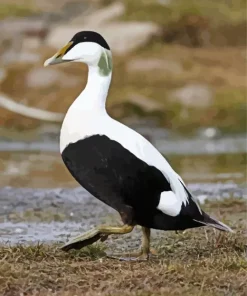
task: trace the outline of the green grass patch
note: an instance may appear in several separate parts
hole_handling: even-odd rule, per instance
[[[126,7],[126,11],[124,19],[129,20],[149,21],[153,21],[160,24],[165,25],[171,22],[175,22],[180,20],[184,16],[188,15],[192,15],[208,17],[214,23],[218,24],[224,22],[238,23],[246,20],[246,1],[244,0],[229,1],[225,0],[221,0],[217,1],[211,0],[203,1],[205,0],[175,0],[168,4],[160,4],[159,1],[145,0],[125,0]]]
[[[25,17],[30,15],[37,11],[32,2],[28,1],[27,0],[25,4],[1,3],[0,4],[0,19],[3,19],[9,17]]]

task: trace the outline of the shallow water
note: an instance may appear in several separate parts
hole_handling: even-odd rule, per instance
[[[167,132],[163,131],[156,130],[146,130],[145,128],[143,135],[147,137],[157,148],[161,153],[166,154],[188,155],[192,155],[211,154],[209,155],[237,153],[247,152],[247,139],[245,135],[234,136],[228,137],[224,137],[212,139],[199,137],[186,139],[174,136],[167,137]],[[6,141],[6,139],[0,142],[0,151],[28,151],[33,152],[37,151],[50,152],[55,152],[59,151],[59,147],[58,140],[54,142],[54,138],[58,139],[60,135],[56,134],[52,136],[53,139],[49,138],[44,141],[37,140],[21,141]]]
[[[80,229],[80,224],[75,222],[69,222],[71,223],[63,222],[56,222],[48,223],[38,222],[40,223],[34,222],[22,222],[14,223],[10,221],[5,221],[7,222],[0,223],[0,231],[1,243],[5,243],[12,244],[17,242],[20,243],[29,243],[29,244],[37,242],[37,241],[42,242],[54,241],[57,242],[64,242],[66,238],[66,234],[75,232],[75,230]]]
[[[15,187],[41,188],[70,187],[79,186],[70,175],[64,165],[59,153],[49,152],[50,153],[38,152],[0,152],[0,168],[2,175],[0,181],[0,187],[8,186]],[[174,169],[182,176],[185,181],[191,183],[202,182],[235,182],[239,184],[244,183],[246,179],[246,153],[233,154],[220,154],[210,155],[206,154],[196,155],[176,155],[168,154],[166,157]]]

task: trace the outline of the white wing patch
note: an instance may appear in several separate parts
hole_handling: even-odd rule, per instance
[[[183,203],[185,207],[189,202],[188,194],[183,186],[184,185],[185,186],[184,182],[183,181],[179,175],[174,172],[173,173],[177,175],[172,177],[174,178],[171,181],[171,175],[168,176],[164,173],[163,173],[166,177],[170,184],[172,191],[166,191],[161,193],[160,200],[159,204],[157,208],[162,211],[162,212],[171,216],[176,216],[180,213],[182,205]],[[190,194],[191,201],[195,203],[197,207],[199,212],[202,214],[200,207],[195,198]]]
[[[174,192],[177,199],[180,200],[181,204],[184,203],[185,207],[188,202],[188,195],[183,185],[184,184],[182,180],[180,183],[181,178],[180,177],[176,172],[172,170],[173,171],[168,171],[166,172],[162,171],[162,172],[170,184],[172,191]]]
[[[164,213],[171,216],[176,216],[180,213],[182,204],[181,200],[171,191],[164,191],[166,192],[162,192],[160,197],[160,201],[157,207],[157,209],[158,209]]]

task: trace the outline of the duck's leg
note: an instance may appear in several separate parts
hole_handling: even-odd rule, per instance
[[[142,243],[141,248],[139,251],[133,252],[129,252],[121,254],[116,254],[108,255],[108,257],[115,259],[117,259],[123,261],[144,261],[148,260],[151,253],[152,253],[150,249],[150,228],[142,227]]]
[[[65,245],[60,248],[65,251],[69,251],[71,249],[80,249],[88,245],[90,245],[99,240],[103,241],[107,239],[108,235],[113,234],[125,234],[130,232],[133,230],[134,226],[125,224],[121,227],[114,227],[101,225],[96,227],[91,230],[86,232],[83,234],[69,240]]]

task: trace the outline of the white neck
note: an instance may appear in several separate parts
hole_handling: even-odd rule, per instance
[[[95,112],[96,111],[105,111],[105,105],[108,92],[111,81],[112,72],[108,73],[110,74],[106,76],[104,76],[100,74],[100,70],[98,66],[89,66],[88,77],[87,84],[85,88],[77,98],[72,105],[72,106],[80,110],[90,111],[91,110]]]

